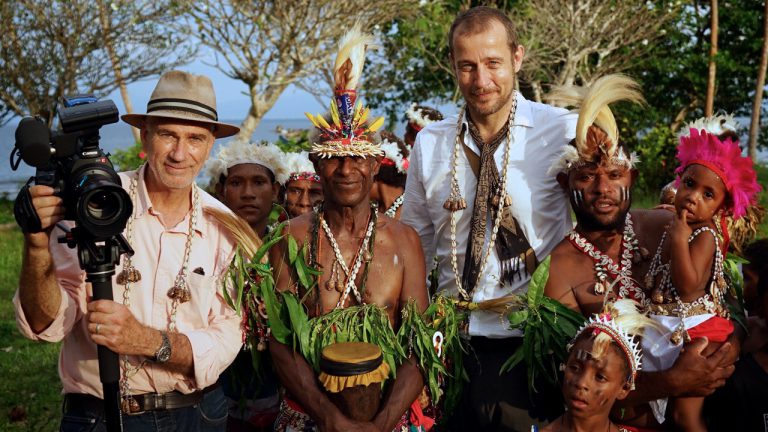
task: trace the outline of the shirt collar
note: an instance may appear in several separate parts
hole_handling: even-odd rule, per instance
[[[147,165],[143,164],[140,168],[129,175],[130,179],[138,177],[137,188],[137,196],[134,205],[134,213],[136,218],[140,218],[147,212],[151,210],[153,206],[146,188],[145,178],[147,170]],[[202,237],[204,230],[202,229],[204,222],[202,207],[203,209],[204,191],[198,190],[200,202],[196,210],[196,220],[197,222],[195,231]],[[188,224],[189,213],[188,212],[181,224]],[[193,184],[193,187],[197,188],[197,185]]]

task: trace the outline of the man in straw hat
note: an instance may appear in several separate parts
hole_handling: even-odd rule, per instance
[[[390,323],[395,329],[400,320],[400,311],[411,299],[415,300],[418,310],[423,310],[427,303],[424,268],[408,264],[424,261],[418,237],[412,229],[387,217],[379,216],[376,204],[369,199],[374,178],[380,166],[381,152],[377,130],[383,122],[383,118],[367,123],[368,109],[355,104],[357,83],[363,66],[365,46],[371,42],[372,37],[361,34],[356,27],[341,42],[335,70],[335,98],[331,103],[331,121],[319,116],[308,115],[318,130],[312,141],[311,157],[323,188],[324,204],[315,211],[290,220],[287,232],[298,242],[299,251],[306,247],[309,251],[309,263],[321,271],[309,296],[303,289],[297,288],[299,279],[291,267],[286,244],[281,244],[272,250],[271,261],[274,265],[278,290],[298,291],[310,318],[322,315],[354,305],[373,304],[384,307]],[[391,430],[402,421],[408,408],[413,404],[422,388],[423,380],[416,364],[409,359],[397,368],[395,381],[389,383],[378,412],[371,422],[355,421],[343,414],[322,388],[313,369],[303,356],[275,340],[270,340],[270,348],[276,369],[286,392],[276,424],[276,430]]]
[[[631,299],[647,307],[650,302],[648,288],[640,283],[650,264],[650,251],[655,251],[666,225],[673,215],[665,210],[631,210],[631,190],[637,175],[637,157],[621,144],[617,126],[608,104],[626,100],[639,103],[643,101],[637,82],[623,75],[610,75],[597,79],[589,88],[573,87],[556,88],[548,97],[552,101],[578,108],[579,116],[574,141],[562,147],[560,156],[552,163],[548,173],[556,178],[570,203],[578,224],[551,253],[551,266],[545,294],[587,317],[602,311],[604,302],[619,299]],[[612,419],[620,425],[656,429],[660,427],[646,402],[668,396],[709,394],[722,385],[733,369],[732,365],[738,350],[724,344],[718,351],[706,350],[707,343],[700,338],[689,346],[670,368],[659,371],[652,359],[661,345],[656,344],[652,353],[648,353],[646,371],[639,372],[636,390],[625,400],[617,403],[612,413]],[[669,339],[669,334],[663,335],[649,328],[642,343],[660,337]]]
[[[204,208],[227,209],[195,185],[195,179],[208,156],[215,139],[237,134],[239,128],[218,121],[213,85],[208,78],[173,70],[162,75],[149,101],[146,114],[123,115],[124,122],[139,128],[147,163],[136,171],[121,173],[120,178],[133,203],[133,212],[123,234],[136,253],[131,257],[123,256],[112,280],[114,301],[90,301],[90,288],[78,263],[76,251],[56,241],[64,233],[57,225],[65,214],[63,201],[47,186],[35,186],[29,189],[44,231],[27,234],[19,287],[14,299],[18,328],[29,339],[53,342],[62,341],[59,369],[65,395],[61,430],[92,423],[94,430],[105,430],[104,415],[96,345],[104,346],[120,355],[122,420],[125,430],[223,430],[226,422],[226,403],[216,383],[220,373],[232,362],[242,343],[239,318],[225,302],[218,281],[233,256],[233,244]]]
[[[488,7],[475,7],[460,14],[454,21],[448,36],[450,59],[458,85],[467,106],[460,114],[430,125],[419,132],[411,155],[401,220],[410,225],[420,234],[428,261],[424,267],[432,268],[431,256],[439,257],[438,291],[452,295],[467,303],[498,301],[511,294],[523,294],[538,263],[548,255],[570,226],[567,204],[557,192],[557,182],[545,173],[561,146],[572,138],[575,118],[565,110],[526,100],[515,88],[516,74],[523,62],[524,50],[518,43],[513,23],[502,11]],[[528,396],[526,371],[523,364],[500,376],[500,367],[522,344],[521,332],[510,330],[506,319],[481,307],[471,312],[468,329],[473,350],[464,360],[470,380],[464,392],[465,400],[453,424],[455,430],[528,430],[535,418],[552,417],[533,407]]]

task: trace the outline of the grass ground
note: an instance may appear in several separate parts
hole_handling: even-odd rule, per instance
[[[0,365],[0,431],[12,432],[19,431],[57,431],[60,418],[61,396],[61,386],[57,371],[58,344],[34,342],[21,337],[15,325],[15,317],[11,300],[15,291],[21,266],[22,236],[19,230],[13,226],[0,228],[0,297]],[[7,214],[4,210],[0,221],[6,222]],[[8,206],[0,205],[1,210]]]
[[[57,372],[58,344],[38,343],[27,340],[20,336],[16,327],[13,306],[11,300],[16,289],[21,263],[22,235],[13,223],[12,202],[0,198],[0,293],[0,364],[0,431],[16,432],[25,431],[57,431],[60,418],[61,396],[61,386]],[[651,207],[656,204],[657,196],[635,196],[633,205],[643,208]],[[758,166],[759,180],[764,189],[768,186],[768,166]],[[761,225],[759,237],[768,237],[768,220]],[[768,209],[768,193],[764,191],[760,197],[760,203]]]

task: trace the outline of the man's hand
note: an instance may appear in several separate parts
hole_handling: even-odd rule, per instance
[[[94,343],[102,345],[119,354],[130,355],[140,355],[150,357],[155,354],[154,350],[160,345],[159,332],[144,326],[137,320],[126,306],[109,300],[98,300],[89,302],[87,306],[88,313],[88,329]]]
[[[683,209],[677,213],[671,223],[669,228],[670,240],[673,242],[678,242],[687,244],[689,238],[693,231],[687,222],[688,209]]]
[[[41,222],[42,231],[38,233],[31,233],[26,235],[28,245],[33,248],[47,249],[49,244],[50,233],[57,222],[63,219],[65,212],[63,201],[60,197],[54,195],[54,189],[50,187],[41,185],[36,185],[29,188],[29,192],[32,199],[32,203]]]
[[[668,371],[668,376],[672,383],[674,391],[672,395],[676,397],[685,396],[703,397],[711,394],[718,388],[722,386],[734,370],[733,364],[727,360],[732,358],[732,345],[726,342],[710,355],[706,357],[705,350],[709,344],[706,338],[697,338],[691,343],[685,346],[679,357]]]
[[[355,432],[359,431],[366,432],[381,432],[380,428],[370,422],[362,422],[353,420],[346,417],[341,413],[339,412],[327,420],[324,424],[320,425],[320,430],[324,432]]]

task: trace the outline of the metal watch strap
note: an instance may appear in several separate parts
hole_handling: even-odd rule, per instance
[[[162,342],[160,346],[155,353],[153,359],[154,362],[163,363],[167,362],[170,358],[171,354],[171,347],[170,340],[166,332],[160,331]]]

